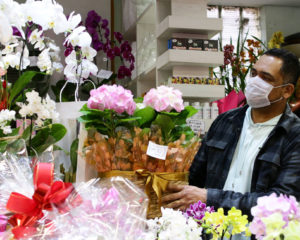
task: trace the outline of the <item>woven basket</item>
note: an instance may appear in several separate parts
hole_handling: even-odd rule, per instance
[[[147,212],[147,218],[150,219],[161,216],[161,212],[160,207],[159,198],[152,185],[154,180],[154,176],[159,179],[163,179],[164,184],[167,183],[172,182],[177,184],[186,185],[188,184],[187,180],[188,176],[188,172],[180,173],[151,173],[147,171],[140,175],[137,171],[109,171],[111,172],[100,173],[97,175],[101,178],[104,178],[116,176],[126,177],[130,180],[136,185],[147,193],[149,201]],[[161,197],[168,194],[166,191],[165,193],[163,187],[161,190]],[[150,181],[147,188],[147,180]],[[167,180],[171,178],[173,180]]]

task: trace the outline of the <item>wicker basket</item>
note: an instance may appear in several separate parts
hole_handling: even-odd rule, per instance
[[[148,196],[149,202],[147,213],[147,218],[150,219],[161,216],[161,211],[160,209],[161,205],[159,199],[163,196],[167,194],[165,191],[166,187],[169,182],[173,182],[177,184],[181,184],[184,185],[188,184],[187,180],[188,176],[188,172],[180,173],[152,173],[148,171],[144,170],[138,170],[136,171],[112,171],[98,174],[99,178],[104,178],[118,176],[126,177],[127,178],[140,188],[144,190]]]

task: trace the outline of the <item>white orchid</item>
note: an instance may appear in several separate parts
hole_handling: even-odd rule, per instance
[[[172,209],[162,208],[162,217],[149,220],[147,222],[148,231],[142,235],[140,239],[155,239],[157,238],[163,240],[170,240],[168,239],[177,240],[195,240],[193,239],[201,240],[202,229],[192,217],[186,218],[181,211],[177,211]],[[156,236],[153,238],[151,237]]]
[[[12,36],[13,30],[12,32],[12,27],[9,22],[8,18],[2,13],[0,11],[0,23],[1,21],[0,28],[0,43],[4,45],[8,43],[10,40]]]
[[[90,61],[93,61],[93,58],[97,55],[97,51],[93,48],[89,46],[87,46],[82,48],[81,47],[82,58],[85,58]]]
[[[21,4],[27,21],[31,21],[41,26],[43,29],[45,31],[49,29],[53,29],[58,25],[59,25],[62,18],[65,18],[65,15],[63,14],[63,10],[62,6],[58,4],[54,1],[48,0],[36,1],[28,0],[25,4]],[[58,34],[63,32],[54,32]]]
[[[63,69],[63,65],[61,63],[57,62],[53,62],[52,67],[53,70],[60,73],[60,71],[61,73]]]
[[[40,31],[37,29],[36,29],[30,34],[29,41],[32,45],[35,45],[35,48],[39,48],[37,49],[42,50],[45,46],[44,41],[44,37],[42,36],[43,32],[42,30]]]
[[[81,20],[81,15],[79,14],[74,15],[74,10],[70,15],[67,22],[67,30],[68,32],[72,31],[80,24]]]
[[[5,14],[6,18],[10,25],[15,26],[21,32],[22,36],[24,36],[24,32],[22,31],[22,27],[24,27],[26,22],[22,9],[21,5],[15,1],[11,0],[0,0],[0,11],[4,16]],[[1,25],[4,24],[5,24],[1,18]]]
[[[95,75],[97,75],[98,69],[96,65],[92,62],[86,59],[83,59],[81,63],[78,67],[77,74],[79,74],[81,78],[87,79],[90,75],[90,74]]]
[[[50,49],[48,48],[44,50],[39,54],[38,58],[37,65],[41,71],[45,71],[49,74],[51,70],[52,66],[52,64],[51,59],[49,55],[49,51]]]
[[[16,53],[18,54],[8,54],[4,56],[3,55],[2,61],[4,65],[4,69],[8,69],[10,67],[19,69],[20,59],[20,54]]]
[[[4,46],[6,47],[2,50],[1,54],[2,52],[2,55],[10,54],[14,52],[14,48],[18,46],[20,44],[18,43],[11,43]]]
[[[85,27],[81,26],[79,26],[79,27],[73,30],[71,34],[67,37],[65,43],[69,43],[73,46],[76,47],[74,46],[86,47],[91,45],[92,39],[88,32],[85,31]]]

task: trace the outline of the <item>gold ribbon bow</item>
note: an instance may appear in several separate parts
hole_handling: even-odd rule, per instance
[[[151,172],[147,170],[143,169],[138,169],[140,170],[136,170],[136,174],[137,174],[143,177],[147,177],[146,183],[145,186],[145,191],[150,200],[150,194],[151,188],[153,189],[158,198],[159,208],[161,205],[162,192],[166,191],[169,181],[186,181],[187,179],[187,175],[189,175],[185,172],[177,172],[173,173],[165,172],[161,173]]]

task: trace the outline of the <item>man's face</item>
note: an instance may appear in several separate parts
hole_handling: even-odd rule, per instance
[[[280,70],[282,66],[282,60],[276,57],[266,55],[262,55],[259,59],[255,64],[251,72],[251,76],[254,77],[258,75],[259,77],[268,83],[274,86],[274,87],[279,86],[284,84],[284,80],[283,76],[280,71]],[[270,102],[275,101],[281,98],[281,97],[288,98],[289,96],[286,97],[284,93],[284,88],[286,87],[281,87],[279,88],[273,88],[268,97]]]

